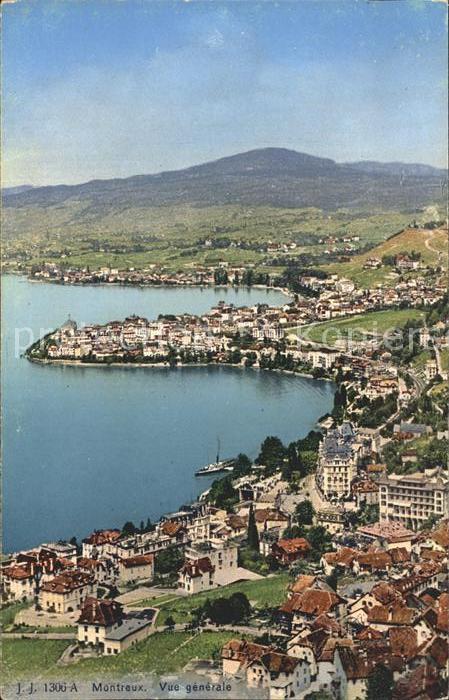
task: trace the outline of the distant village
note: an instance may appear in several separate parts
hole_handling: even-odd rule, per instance
[[[137,603],[132,593],[147,586],[147,597],[160,587],[180,600],[220,588],[227,612],[211,602],[183,620],[166,617],[163,630],[230,630],[234,636],[222,646],[220,659],[191,661],[187,670],[213,682],[231,678],[235,688],[258,689],[261,699],[314,698],[351,700],[373,697],[373,688],[391,685],[394,700],[425,700],[444,696],[448,675],[449,595],[447,581],[449,530],[447,452],[447,403],[441,354],[447,347],[447,313],[445,280],[418,275],[391,288],[359,289],[352,281],[333,275],[323,278],[310,275],[301,278],[301,285],[316,292],[310,296],[297,295],[278,309],[264,304],[238,308],[223,301],[204,315],[162,316],[152,321],[135,316],[101,325],[78,326],[72,319],[28,350],[28,359],[47,362],[177,364],[218,362],[248,367],[304,372],[336,382],[334,408],[309,435],[286,447],[274,437],[266,439],[256,461],[239,454],[231,471],[214,482],[196,501],[152,523],[97,530],[84,539],[49,543],[8,555],[2,565],[2,589],[5,602],[27,601],[29,606],[18,613],[14,624],[44,626],[69,624],[77,627],[66,663],[76,663],[77,659],[120,654],[159,631],[162,607]],[[397,307],[423,309],[428,319],[415,327],[410,353],[429,352],[421,370],[401,361],[397,347],[390,348],[381,333],[340,339],[332,346],[298,337],[297,330],[315,322]],[[289,573],[283,602],[260,609],[241,593],[230,603],[234,585],[276,576]],[[106,281],[119,272],[108,271]]]
[[[54,333],[34,345],[28,354],[30,359],[75,360],[86,362],[136,362],[151,363],[166,362],[225,361],[230,352],[239,351],[239,362],[260,366],[261,360],[276,352],[274,345],[282,341],[298,346],[297,337],[292,335],[292,329],[323,321],[380,310],[400,308],[429,308],[444,296],[446,289],[444,277],[416,277],[400,282],[393,288],[360,289],[350,280],[331,275],[327,277],[300,276],[301,287],[313,291],[313,296],[295,295],[295,299],[279,307],[271,307],[266,304],[258,304],[248,307],[239,307],[223,302],[201,316],[188,315],[162,316],[152,321],[135,316],[101,325],[85,325],[78,328],[75,321],[70,320]],[[325,352],[326,348],[308,344],[305,350],[289,348],[289,354],[292,360],[330,369],[336,358],[334,354]],[[352,350],[357,345],[359,351],[373,351],[382,344],[382,337],[371,332],[361,342],[351,341]],[[334,346],[340,351],[346,349],[347,341],[343,336]],[[181,276],[178,281],[182,284],[185,277]]]

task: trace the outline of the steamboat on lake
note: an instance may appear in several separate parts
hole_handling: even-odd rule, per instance
[[[201,476],[228,471],[232,471],[234,467],[235,463],[235,458],[220,460],[220,442],[217,438],[217,450],[216,461],[205,466],[199,469],[195,472],[195,476]]]

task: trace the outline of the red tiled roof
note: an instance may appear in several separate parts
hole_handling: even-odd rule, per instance
[[[416,533],[406,528],[398,522],[381,520],[374,524],[370,525],[365,525],[358,528],[357,532],[375,537],[380,537],[390,542],[413,540],[416,538]]]
[[[246,518],[236,515],[232,514],[234,515],[230,515],[227,519],[227,522],[230,528],[234,530],[239,530],[243,529],[247,527],[247,522],[248,518]]]
[[[428,664],[422,664],[412,671],[407,677],[398,679],[393,691],[393,700],[423,700],[426,698],[435,698],[439,696],[438,687],[438,671],[434,669]]]
[[[373,595],[377,601],[383,605],[389,605],[393,603],[397,603],[403,601],[402,595],[390,584],[386,582],[378,582],[371,590],[371,595]]]
[[[350,648],[338,646],[337,648],[337,652],[340,658],[343,669],[347,679],[352,680],[367,678],[368,674],[368,670],[366,662]]]
[[[342,629],[340,625],[335,618],[331,617],[325,613],[322,613],[314,620],[311,626],[312,629],[323,629],[330,633],[335,635],[342,633]]]
[[[393,564],[397,565],[398,564],[409,562],[411,558],[410,553],[405,547],[395,547],[388,552],[392,560]]]
[[[290,554],[309,551],[311,547],[308,541],[304,538],[295,538],[291,539],[280,539],[275,545],[277,549],[287,554]]]
[[[267,521],[271,521],[288,522],[288,517],[276,510],[268,509],[260,509],[255,511],[254,516],[255,514],[255,519],[257,523],[263,523]]]
[[[215,571],[215,568],[210,561],[209,557],[204,557],[194,560],[190,560],[186,561],[181,570],[181,573],[187,575],[191,578],[197,578],[201,576],[205,573],[211,573]]]
[[[151,565],[154,561],[154,554],[149,554],[145,555],[139,555],[132,557],[120,559],[120,564],[126,568],[133,568],[138,567],[147,566]]]
[[[116,601],[112,600],[100,600],[93,597],[87,597],[83,605],[78,622],[80,624],[94,624],[109,627],[121,621],[123,616],[122,605]]]
[[[393,624],[404,625],[411,624],[416,616],[416,612],[414,610],[398,604],[389,607],[381,605],[373,607],[367,611],[367,618],[369,623]]]
[[[310,588],[299,594],[295,594],[290,598],[281,606],[280,611],[288,613],[293,613],[297,612],[317,616],[332,611],[343,599],[332,591],[327,591]]]
[[[164,522],[161,529],[164,534],[171,537],[176,536],[180,531],[184,530],[184,526],[177,522],[168,520],[169,521]]]
[[[417,655],[418,645],[417,631],[413,627],[407,626],[402,627],[390,628],[388,632],[391,646],[392,654],[405,657],[406,659],[410,659]]]
[[[357,555],[357,560],[360,566],[369,568],[372,570],[387,570],[392,564],[392,559],[389,553],[381,550],[373,551],[363,552]]]
[[[70,571],[64,572],[58,575],[51,580],[44,583],[41,587],[41,591],[50,592],[60,594],[64,594],[93,583],[94,580],[92,575],[78,570],[76,571]]]
[[[29,568],[25,566],[12,566],[2,569],[2,577],[6,577],[11,579],[18,580],[32,579],[32,574]]]
[[[345,547],[339,547],[336,552],[331,552],[324,554],[324,558],[328,564],[333,565],[337,565],[346,567],[350,567],[357,555],[357,551],[351,548]]]
[[[271,649],[269,647],[242,640],[232,639],[223,646],[221,655],[223,659],[234,660],[245,666],[254,661],[259,659]]]
[[[277,677],[280,673],[291,674],[299,663],[299,659],[290,656],[286,654],[273,651],[269,651],[261,657],[260,661],[270,673],[271,675]]]
[[[77,560],[77,565],[79,569],[83,569],[94,570],[102,567],[103,565],[101,561],[97,559],[95,559],[84,557],[79,557]]]
[[[438,636],[434,638],[432,642],[425,652],[430,655],[440,669],[445,669],[448,661],[449,654],[449,650],[447,640],[443,639],[443,638]]]
[[[84,543],[94,545],[101,545],[109,543],[114,543],[120,538],[121,534],[120,530],[114,529],[107,529],[105,530],[94,531],[90,536],[83,540]]]
[[[438,600],[438,607],[437,630],[439,631],[447,633],[449,632],[449,593],[442,593]]]
[[[435,550],[428,548],[420,548],[420,556],[421,560],[428,561],[443,562],[446,558],[448,553]]]
[[[383,633],[369,626],[366,626],[356,634],[355,638],[360,641],[364,641],[369,640],[369,641],[383,639]]]
[[[446,522],[441,523],[437,528],[429,533],[429,537],[437,544],[447,550],[449,547],[449,525],[448,521],[444,521]]]

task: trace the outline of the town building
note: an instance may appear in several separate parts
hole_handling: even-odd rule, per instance
[[[300,538],[285,539],[281,539],[275,542],[272,546],[272,555],[277,559],[279,563],[285,566],[290,564],[307,555],[311,549],[309,542],[305,538],[299,537]]]
[[[78,571],[66,571],[43,583],[40,588],[39,599],[39,604],[43,610],[63,614],[73,612],[81,608],[87,597],[95,596],[97,587],[94,581],[94,577],[90,574]]]
[[[443,518],[448,517],[449,480],[446,474],[439,468],[435,468],[409,474],[391,474],[379,480],[379,514],[381,519],[399,522],[415,530],[432,516]]]
[[[88,597],[83,604],[77,625],[77,638],[80,645],[95,646],[103,655],[117,655],[138,642],[147,638],[153,629],[154,609],[142,610],[132,614],[125,614],[121,604],[113,600],[100,600],[94,597]]]
[[[154,554],[148,554],[144,555],[139,555],[119,560],[119,579],[122,584],[127,584],[141,580],[151,581],[154,577]]]
[[[310,669],[310,664],[306,661],[275,650],[275,648],[235,639],[226,643],[222,650],[223,678],[232,677],[243,681],[248,688],[257,690],[270,700],[299,699],[311,684]]]
[[[204,591],[209,590],[217,586],[215,578],[215,567],[213,566],[209,557],[206,556],[195,559],[187,559],[179,572],[178,577],[178,588],[189,595],[195,594]]]
[[[316,484],[327,500],[350,498],[351,484],[357,473],[357,467],[363,453],[362,447],[351,424],[347,422],[337,428],[328,432],[324,440],[320,443],[318,465],[316,476]]]

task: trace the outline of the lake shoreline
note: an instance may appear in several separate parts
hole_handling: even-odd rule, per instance
[[[139,369],[143,368],[154,369],[174,370],[178,368],[182,369],[193,367],[198,368],[217,367],[224,367],[242,370],[254,370],[266,372],[271,372],[307,378],[317,381],[322,381],[333,382],[333,379],[329,377],[315,377],[311,374],[303,372],[296,372],[292,370],[286,370],[279,368],[272,368],[248,367],[221,362],[209,363],[176,363],[175,367],[167,363],[141,363],[119,362],[104,363],[102,362],[83,362],[79,360],[55,360],[36,358],[32,358],[25,354],[24,357],[29,361],[36,364],[45,365],[94,368],[113,369],[121,368],[130,369],[135,368]]]
[[[259,284],[255,284],[250,286],[229,284],[227,285],[205,284],[206,283],[190,284],[183,283],[175,284],[151,284],[112,282],[89,282],[85,283],[79,282],[66,282],[58,280],[44,279],[37,279],[20,272],[9,271],[0,273],[2,277],[9,275],[22,278],[31,283],[57,285],[62,286],[84,288],[82,287],[91,288],[101,287],[109,288],[118,287],[136,289],[206,289],[243,290],[247,291],[252,289],[278,292],[292,301],[294,295],[288,288]]]

